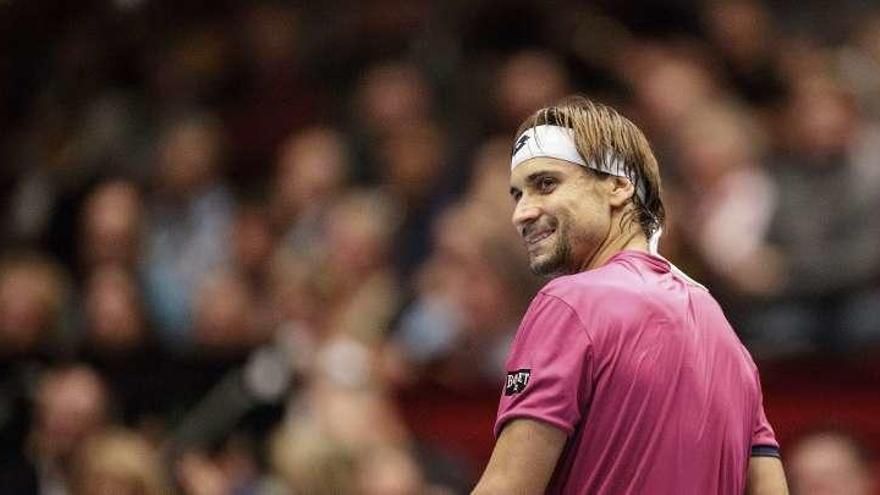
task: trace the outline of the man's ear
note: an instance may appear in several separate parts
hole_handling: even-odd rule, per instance
[[[628,203],[636,191],[633,184],[628,178],[615,176],[610,177],[609,201],[612,207],[621,207]]]

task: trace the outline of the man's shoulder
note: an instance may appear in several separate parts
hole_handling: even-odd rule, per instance
[[[569,302],[581,299],[586,296],[591,297],[601,296],[606,297],[634,293],[638,292],[629,281],[622,277],[614,267],[607,265],[596,269],[565,276],[558,277],[550,281],[541,289],[540,293]]]

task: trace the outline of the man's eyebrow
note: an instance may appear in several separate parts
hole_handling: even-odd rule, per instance
[[[536,182],[540,179],[547,176],[554,177],[558,177],[558,173],[554,171],[546,170],[540,170],[533,173],[526,177],[525,182],[528,184],[532,184]]]

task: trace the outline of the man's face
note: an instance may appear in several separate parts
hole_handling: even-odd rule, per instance
[[[515,227],[522,237],[529,255],[531,270],[537,274],[548,276],[577,273],[586,267],[608,235],[611,219],[611,207],[603,181],[576,164],[552,158],[538,157],[519,164],[511,173],[510,192],[515,202],[515,207],[512,220]]]

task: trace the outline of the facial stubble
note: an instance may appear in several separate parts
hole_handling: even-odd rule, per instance
[[[564,225],[560,222],[555,233],[556,239],[549,255],[542,262],[539,258],[530,260],[530,268],[533,273],[540,276],[551,278],[569,273],[571,264],[572,252],[567,230]]]

